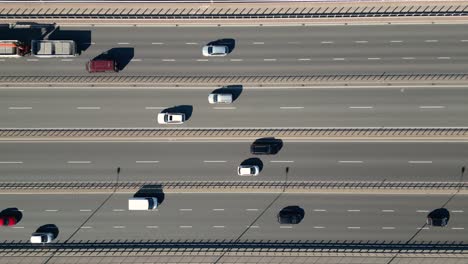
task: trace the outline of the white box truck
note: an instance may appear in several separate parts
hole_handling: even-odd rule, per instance
[[[38,57],[46,58],[67,57],[73,57],[77,56],[77,50],[76,43],[72,40],[32,40],[31,44],[32,48],[32,55]]]
[[[139,198],[133,197],[135,198],[129,198],[128,203],[129,210],[152,210],[157,208],[158,203],[157,198],[149,197],[137,197]]]

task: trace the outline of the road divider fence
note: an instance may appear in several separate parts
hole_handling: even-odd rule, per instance
[[[85,140],[109,140],[168,139],[208,139],[212,140],[219,139],[252,139],[266,137],[276,137],[284,139],[322,140],[326,139],[339,140],[380,140],[387,139],[410,140],[468,140],[468,127],[422,127],[418,128],[402,127],[376,127],[334,128],[326,127],[328,128],[107,128],[84,128],[80,129],[64,128],[6,128],[0,129],[0,140],[6,141],[17,140],[74,140],[78,141]]]
[[[342,84],[351,83],[370,83],[374,84],[389,83],[423,82],[430,83],[435,82],[439,83],[452,82],[464,82],[468,81],[468,73],[432,73],[410,74],[402,74],[383,73],[379,74],[324,74],[302,75],[280,75],[276,76],[262,75],[240,76],[236,75],[216,76],[172,76],[168,75],[160,76],[0,76],[0,86],[4,87],[13,86],[20,84],[41,85],[68,84],[92,87],[96,85],[124,85],[127,87],[142,85],[176,85],[184,86],[197,84],[200,85],[240,85],[253,84],[259,86],[285,84],[291,84],[301,86],[319,83],[338,83]]]
[[[311,256],[317,254],[327,254],[337,256],[341,255],[358,254],[357,256],[367,256],[371,255],[390,256],[395,253],[400,256],[447,257],[447,255],[464,256],[468,253],[468,245],[462,242],[458,243],[452,241],[428,242],[419,242],[405,243],[405,241],[370,241],[348,240],[249,240],[236,241],[226,239],[212,240],[186,240],[182,239],[166,240],[153,240],[124,239],[120,240],[103,240],[97,241],[83,240],[64,243],[59,241],[46,245],[33,245],[27,241],[5,241],[0,244],[0,256],[4,257],[13,256],[52,256],[57,257],[66,256],[134,256],[169,255],[197,255],[201,254],[212,255],[220,255],[265,256],[279,254],[283,256]]]
[[[154,20],[158,21],[171,20],[249,20],[268,19],[272,20],[283,19],[317,19],[330,18],[334,19],[353,18],[410,17],[462,17],[468,15],[468,6],[465,1],[448,3],[444,2],[367,2],[361,3],[353,1],[345,3],[332,1],[332,3],[267,3],[251,3],[247,5],[243,3],[231,3],[227,4],[219,3],[215,5],[192,3],[165,5],[141,4],[137,7],[123,3],[113,6],[106,4],[94,4],[90,7],[88,3],[73,3],[68,5],[61,3],[30,3],[26,6],[10,5],[5,4],[0,15],[0,20],[38,20],[42,19],[59,20],[91,20],[98,24],[101,20]]]
[[[328,192],[372,192],[376,191],[384,193],[389,192],[422,193],[451,193],[455,191],[464,192],[468,192],[468,182],[402,182],[380,181],[126,181],[114,182],[109,181],[105,182],[0,182],[0,192],[5,193],[38,192],[111,192],[116,191],[123,192],[152,191],[172,193],[207,193],[211,192],[250,193],[284,192],[299,193]]]

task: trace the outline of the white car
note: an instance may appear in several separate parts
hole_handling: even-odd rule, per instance
[[[212,93],[208,96],[208,100],[210,104],[231,104],[233,100],[232,94],[213,93]]]
[[[30,242],[34,244],[47,243],[51,243],[54,238],[53,234],[49,232],[45,232],[41,233],[36,232],[31,235]]]
[[[240,165],[238,168],[238,175],[241,176],[256,176],[258,175],[260,171],[259,166],[255,165]]]
[[[159,124],[182,124],[185,120],[185,114],[181,113],[159,113],[157,119]]]
[[[208,45],[203,47],[202,52],[203,56],[225,56],[229,53],[229,49],[227,46],[219,45]]]

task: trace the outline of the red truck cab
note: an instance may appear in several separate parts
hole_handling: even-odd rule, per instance
[[[86,69],[89,73],[102,72],[118,72],[118,69],[117,64],[115,60],[90,60],[86,65]]]

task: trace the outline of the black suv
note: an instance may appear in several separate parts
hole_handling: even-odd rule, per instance
[[[444,208],[438,208],[429,213],[426,220],[427,225],[432,226],[434,226],[443,227],[447,225],[449,220],[450,214],[448,210]]]
[[[280,211],[277,216],[278,222],[281,224],[299,224],[302,220],[303,219],[305,214],[304,209],[298,206],[287,206]]]
[[[252,144],[250,148],[251,154],[258,155],[273,155],[278,153],[282,147],[282,140],[277,139],[273,138],[260,138],[262,139],[258,139],[254,142]]]

